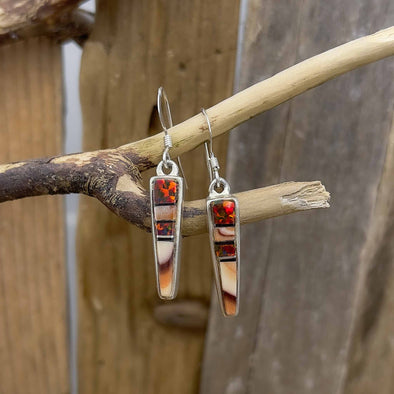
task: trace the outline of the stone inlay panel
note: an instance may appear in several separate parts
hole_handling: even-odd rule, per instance
[[[230,200],[221,200],[219,201],[215,201],[211,204],[214,220],[215,225],[234,225],[235,221],[235,205],[234,201]]]
[[[174,222],[172,221],[161,221],[156,223],[156,232],[158,236],[173,236],[174,232]]]
[[[157,279],[158,290],[160,298],[169,299],[174,298],[176,291],[176,282],[177,270],[176,266],[178,247],[180,239],[178,220],[180,220],[180,213],[183,197],[179,195],[181,188],[179,177],[162,176],[158,176],[151,179],[151,197],[153,217],[152,219],[153,237],[155,245],[155,255]]]
[[[166,179],[158,179],[155,181],[154,192],[154,201],[155,205],[170,204],[175,204],[178,200],[178,183],[176,180]]]
[[[231,198],[225,199],[216,199],[209,202],[209,208],[210,232],[213,258],[215,259],[216,269],[218,292],[223,311],[228,316],[233,316],[237,314],[238,304],[238,261],[239,257],[238,252],[238,243],[236,227],[238,219],[235,200]]]

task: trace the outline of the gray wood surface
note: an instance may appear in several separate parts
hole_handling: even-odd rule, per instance
[[[332,195],[331,209],[294,215],[242,227],[241,309],[240,316],[232,320],[221,318],[216,304],[211,310],[202,371],[201,393],[293,393],[393,393],[393,388],[389,378],[393,363],[380,363],[380,370],[374,366],[384,348],[388,362],[393,356],[387,337],[394,324],[388,317],[390,302],[379,302],[392,281],[381,279],[391,270],[392,250],[386,251],[393,222],[385,221],[386,229],[380,239],[381,254],[369,259],[365,257],[379,226],[374,217],[377,208],[390,204],[389,187],[380,186],[383,181],[390,185],[390,177],[383,171],[391,127],[394,94],[393,59],[387,59],[331,81],[245,124],[231,135],[228,159],[228,176],[234,192],[290,180],[322,180]],[[394,2],[387,0],[314,1],[310,0],[300,2],[248,0],[247,5],[247,21],[242,42],[239,82],[239,90],[266,78],[295,63],[357,37],[371,33],[394,23]],[[370,321],[365,314],[380,315],[380,328],[364,333]],[[366,372],[376,377],[375,384],[365,377]],[[381,274],[368,275],[371,266]],[[388,269],[382,273],[381,262],[387,262]],[[372,293],[376,300],[368,310]],[[369,295],[361,290],[369,285]]]

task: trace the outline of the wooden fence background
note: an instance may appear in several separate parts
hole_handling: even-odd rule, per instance
[[[392,198],[394,161],[394,64],[391,58],[337,78],[250,121],[231,133],[226,171],[234,192],[290,180],[321,180],[332,194],[331,208],[274,219],[242,227],[241,316],[231,320],[220,317],[215,296],[210,307],[212,281],[207,239],[204,235],[185,240],[179,298],[170,306],[161,304],[156,295],[150,236],[114,216],[96,201],[81,197],[78,238],[79,300],[79,386],[81,394],[126,393],[280,394],[285,393],[357,394],[392,393],[394,284],[393,264],[394,202]],[[304,1],[265,0],[171,1],[99,0],[94,29],[84,47],[80,83],[84,130],[84,151],[115,146],[159,132],[154,114],[156,90],[162,84],[166,89],[176,123],[232,94],[232,90],[244,88],[302,60],[347,41],[394,24],[394,4],[391,0]],[[69,393],[63,208],[61,197],[41,197],[0,204],[0,394]],[[62,144],[62,75],[59,45],[45,37],[0,47],[0,158],[2,162],[58,154]],[[190,189],[186,198],[204,198],[208,186],[202,148],[183,158]],[[214,146],[224,164],[228,139],[215,139]]]
[[[0,204],[0,394],[10,394],[67,393],[69,388],[68,377],[67,345],[64,220],[62,196],[44,196]],[[60,154],[62,147],[62,82],[61,51],[59,45],[43,37],[0,47],[0,133],[1,137],[0,158],[2,162],[16,161],[22,158],[32,158]]]

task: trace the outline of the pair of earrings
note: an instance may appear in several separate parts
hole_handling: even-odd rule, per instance
[[[159,297],[166,300],[174,299],[177,293],[179,273],[179,260],[181,245],[181,227],[184,192],[184,180],[179,174],[178,166],[171,158],[169,152],[172,146],[172,141],[167,129],[173,126],[168,100],[163,88],[158,90],[157,106],[164,133],[164,148],[162,161],[157,165],[157,175],[150,179],[150,189],[152,228],[155,260],[157,288]],[[206,119],[210,136],[209,142],[205,142],[206,158],[210,179],[209,194],[206,200],[207,217],[211,252],[214,268],[216,287],[222,312],[226,316],[234,316],[238,314],[239,300],[239,290],[240,266],[239,262],[240,250],[240,223],[238,200],[230,194],[230,187],[227,181],[219,175],[219,163],[212,150],[212,128],[206,111],[202,108],[202,112]],[[183,173],[181,164],[178,157],[179,167]]]

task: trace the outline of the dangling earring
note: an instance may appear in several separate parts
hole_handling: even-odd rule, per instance
[[[179,259],[181,244],[181,225],[183,201],[183,178],[178,175],[178,166],[170,157],[169,151],[172,146],[172,141],[167,129],[173,126],[168,100],[163,88],[161,87],[158,92],[157,105],[160,120],[164,133],[164,148],[162,161],[157,166],[157,176],[150,178],[150,190],[152,230],[155,260],[157,291],[160,298],[168,300],[175,298],[177,293],[179,273]],[[177,162],[180,164],[179,157]]]
[[[211,252],[213,263],[217,290],[219,301],[222,311],[225,316],[237,316],[239,307],[240,253],[240,224],[239,207],[237,199],[230,194],[230,187],[227,181],[219,176],[219,163],[212,150],[212,133],[210,121],[206,111],[202,108],[202,112],[206,119],[210,135],[209,146],[205,141],[205,147],[207,160],[207,164],[210,177],[209,194],[207,198],[207,215]]]

